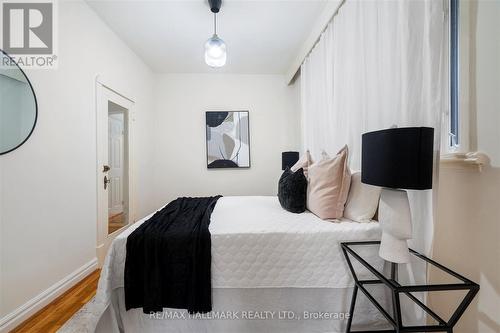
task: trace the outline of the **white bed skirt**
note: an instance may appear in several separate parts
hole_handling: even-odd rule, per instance
[[[305,332],[311,333],[318,332],[345,332],[352,292],[352,288],[240,288],[219,288],[213,289],[213,312],[206,314],[201,319],[198,314],[191,317],[185,310],[165,309],[163,313],[152,315],[143,314],[142,309],[125,310],[124,299],[124,289],[120,288],[113,291],[110,304],[98,322],[96,332],[103,333],[112,333],[185,332],[195,333],[200,332],[213,333],[280,332],[294,333]],[[361,329],[381,329],[384,319],[362,294],[358,292],[358,299],[352,328]],[[384,289],[377,289],[374,293],[378,300],[385,300]]]

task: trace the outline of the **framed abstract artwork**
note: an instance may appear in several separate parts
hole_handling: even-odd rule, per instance
[[[249,125],[249,111],[208,111],[206,114],[206,136],[207,158],[207,166],[210,169],[227,168],[250,168],[250,148]]]

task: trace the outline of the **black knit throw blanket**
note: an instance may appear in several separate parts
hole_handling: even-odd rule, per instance
[[[211,238],[209,227],[211,214],[220,196],[201,198],[179,198],[171,202],[128,236],[126,245],[125,280],[125,301],[126,309],[137,308],[143,308],[143,313],[161,312],[165,308],[187,309],[189,313],[208,312],[212,311],[211,268]]]

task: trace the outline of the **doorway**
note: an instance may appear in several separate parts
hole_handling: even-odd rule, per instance
[[[97,124],[97,256],[101,266],[111,241],[133,222],[132,187],[131,149],[132,121],[132,110],[134,103],[130,100],[101,83],[97,82],[96,87],[97,109],[96,107]]]
[[[108,234],[115,232],[125,226],[128,219],[128,200],[125,199],[128,197],[128,163],[127,155],[128,151],[127,128],[128,119],[126,109],[115,103],[108,101],[108,172],[106,183],[108,192]]]

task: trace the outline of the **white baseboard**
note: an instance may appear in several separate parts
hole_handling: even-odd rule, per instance
[[[97,262],[98,268],[102,268],[102,266],[103,266],[106,254],[106,251],[105,244],[101,244],[96,247],[97,258]]]
[[[38,295],[25,303],[13,311],[2,318],[0,318],[0,333],[5,333],[10,331],[54,300],[77,283],[94,271],[97,267],[97,259],[95,258],[79,268]]]

